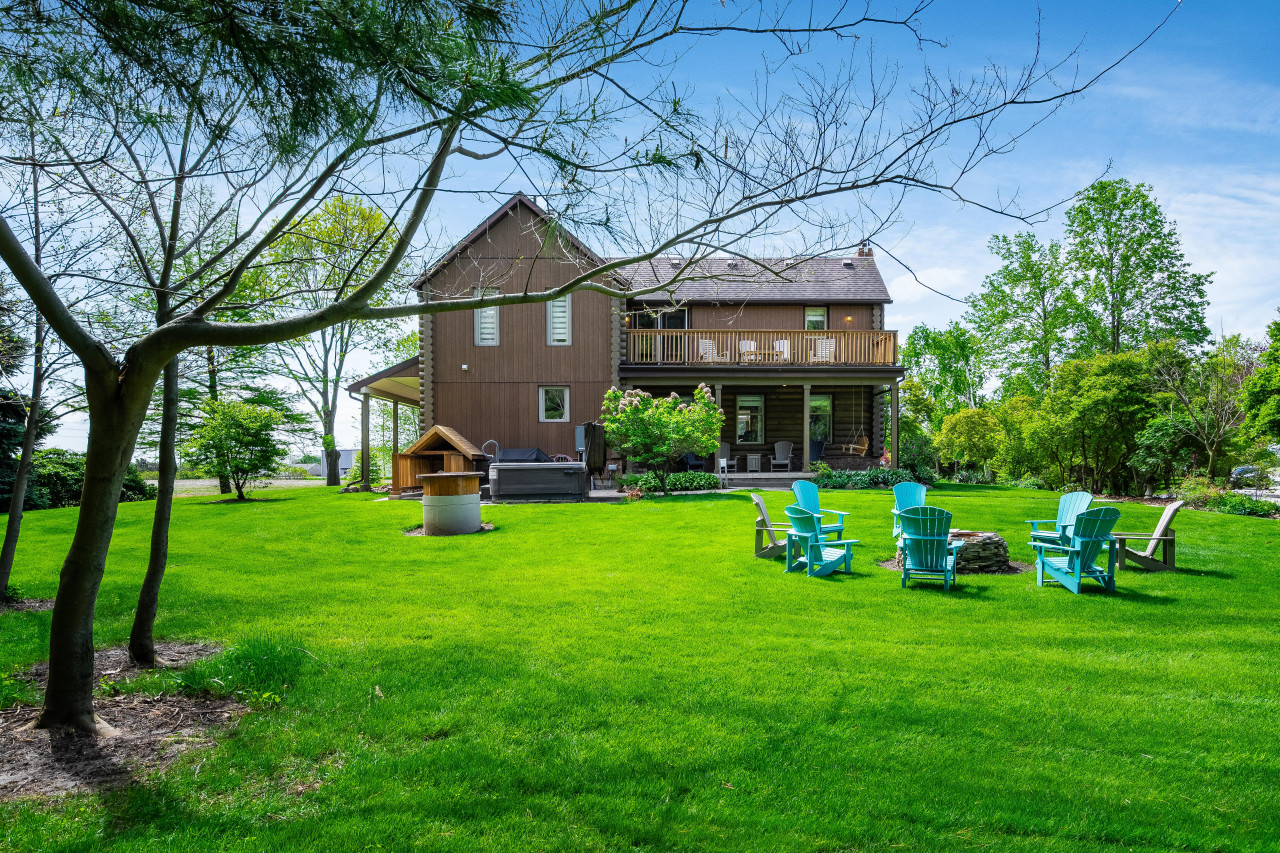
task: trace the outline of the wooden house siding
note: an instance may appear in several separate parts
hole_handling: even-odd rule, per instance
[[[433,422],[448,425],[477,444],[494,438],[504,447],[540,447],[549,454],[574,453],[573,426],[597,419],[604,393],[616,380],[616,345],[611,334],[616,325],[613,299],[600,293],[580,291],[570,295],[571,344],[547,345],[547,304],[539,302],[498,308],[498,346],[475,346],[474,311],[441,312],[432,317],[431,393]],[[437,272],[428,282],[435,300],[471,294],[477,287],[493,288],[505,293],[552,288],[590,268],[591,262],[576,255],[571,247],[542,246],[546,226],[529,208],[518,204],[477,241]],[[540,423],[538,386],[566,386],[570,388],[569,423]]]

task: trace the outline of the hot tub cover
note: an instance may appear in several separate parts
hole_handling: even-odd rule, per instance
[[[550,463],[554,460],[539,448],[505,448],[498,451],[497,461],[502,463],[515,462],[527,462]]]

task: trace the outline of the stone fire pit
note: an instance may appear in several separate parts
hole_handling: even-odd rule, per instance
[[[956,574],[996,574],[1015,573],[1028,570],[1023,564],[1011,563],[1008,558],[1008,545],[998,533],[966,530],[951,530],[949,535],[952,540],[962,540],[966,543],[957,553]],[[902,571],[902,555],[898,554],[892,564],[895,570]]]

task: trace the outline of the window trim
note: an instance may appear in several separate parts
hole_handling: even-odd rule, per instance
[[[501,337],[500,328],[500,318],[499,305],[473,309],[473,346],[483,347],[499,346]],[[493,340],[490,342],[482,340],[481,329],[481,319],[483,312],[493,311]],[[472,292],[477,296],[497,295],[497,289],[487,289],[483,291],[477,288]]]
[[[570,385],[546,385],[538,387],[538,406],[539,422],[548,423],[570,423]],[[554,389],[563,390],[564,394],[563,406],[564,410],[564,418],[550,419],[546,416],[546,398],[545,391]]]
[[[829,309],[825,306],[805,306],[804,323],[805,331],[830,331]],[[809,326],[811,312],[815,313],[819,311],[822,311],[822,320],[823,326],[819,329],[814,329]]]
[[[767,444],[765,429],[765,394],[737,395],[735,399],[735,444],[743,446],[762,446]],[[741,420],[743,399],[748,400],[759,400],[758,410],[759,424],[759,441],[747,441],[743,440],[736,426]]]
[[[571,293],[554,300],[549,300],[546,304],[546,346],[572,346],[573,341]],[[565,317],[566,337],[564,341],[553,341],[553,316],[554,306],[558,303],[562,303],[565,307]]]

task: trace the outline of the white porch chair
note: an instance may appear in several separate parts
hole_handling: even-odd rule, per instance
[[[699,346],[700,357],[703,362],[716,363],[723,363],[731,361],[731,357],[727,355],[721,356],[718,351],[715,341],[710,339],[699,339]]]
[[[793,442],[787,441],[780,441],[775,443],[775,450],[773,458],[770,461],[771,471],[783,470],[784,471],[790,471],[791,465],[791,456],[794,446]]]

